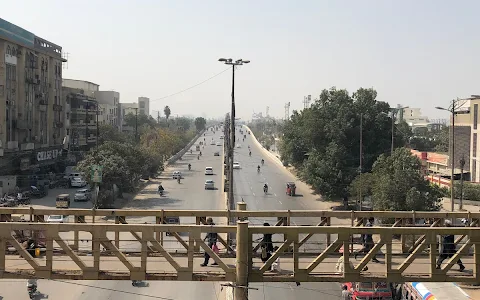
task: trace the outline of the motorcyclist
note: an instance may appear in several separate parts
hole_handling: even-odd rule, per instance
[[[251,151],[249,151],[249,156],[251,156]]]
[[[262,165],[264,165],[264,159],[262,159],[261,162]]]
[[[159,194],[163,194],[164,190],[164,189],[161,183],[160,183],[158,187],[158,190]]]
[[[200,150],[199,155],[202,156],[202,152]]]
[[[181,176],[177,176],[177,181],[180,185],[181,181]]]
[[[265,183],[263,189],[265,194],[266,193],[268,192],[268,185],[269,184]]]
[[[188,170],[191,170],[191,164],[189,162],[188,166]]]
[[[260,165],[258,165],[257,168],[257,172],[260,172]]]
[[[30,295],[31,294],[35,294],[37,290],[38,285],[37,283],[37,279],[33,278],[29,279],[28,278],[27,285],[27,289]]]
[[[194,153],[193,152],[192,148],[190,151],[190,154]]]
[[[200,159],[200,155],[197,155],[197,159]]]

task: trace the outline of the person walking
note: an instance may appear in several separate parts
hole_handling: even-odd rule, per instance
[[[265,233],[261,242],[261,251],[262,249],[261,255],[261,259],[264,263],[271,257],[274,250],[273,246],[272,235],[273,234]],[[266,222],[262,225],[265,226],[270,226],[270,224]]]
[[[342,288],[342,294],[341,299],[344,300],[351,300],[351,295],[352,295],[350,291],[348,291],[348,287],[345,285],[343,285]]]
[[[436,265],[436,269],[440,269],[442,263],[445,259],[450,258],[456,253],[455,238],[453,234],[448,234],[443,236],[442,241],[442,245],[441,252],[438,258]],[[459,266],[459,271],[464,271],[465,267],[462,262],[461,259],[458,259],[457,263]],[[451,221],[447,220],[444,222],[445,227],[452,227],[452,225]]]
[[[204,241],[207,241],[208,245],[208,246],[211,250],[216,245],[218,238],[218,234],[215,232],[209,232],[204,239]],[[203,267],[207,266],[210,258],[210,256],[205,250],[204,257],[204,262],[200,265]],[[212,218],[210,217],[208,218],[207,219],[207,225],[215,225]],[[215,261],[212,265],[218,265]]]
[[[374,243],[372,234],[371,233],[367,233],[367,234],[362,235],[362,239],[363,247],[358,251],[354,253],[354,258],[357,259],[358,254],[363,253],[367,255],[374,246]],[[365,227],[373,227],[374,223],[374,218],[370,217]],[[372,259],[372,261],[377,263],[379,262],[375,254]]]

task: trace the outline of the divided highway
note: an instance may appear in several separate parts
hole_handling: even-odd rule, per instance
[[[245,141],[238,128],[236,134],[237,139],[234,155],[234,161],[240,163],[241,169],[235,170],[234,177],[234,196],[236,202],[244,200],[247,204],[247,210],[312,210],[329,209],[331,204],[320,201],[318,195],[312,195],[310,190],[300,182],[274,158],[270,155],[255,141],[253,136],[246,134],[246,127],[241,127],[246,136]],[[259,290],[249,290],[249,299],[254,300],[321,299],[341,299],[340,283],[303,283],[298,287],[293,283],[266,283],[262,284],[250,284]],[[309,218],[291,219],[295,225],[316,225],[320,220]],[[307,245],[307,248],[324,248],[325,238],[314,236],[309,242],[320,243]],[[286,182],[295,182],[297,186],[296,197],[286,195]],[[268,222],[272,226],[276,223],[276,219],[250,219],[251,223],[258,225]],[[264,194],[263,187],[266,182],[269,186],[268,193]],[[274,241],[280,241],[281,237],[274,237]],[[256,170],[260,164],[260,173]],[[251,156],[249,156],[249,147],[250,145]],[[262,158],[265,163],[261,165]]]

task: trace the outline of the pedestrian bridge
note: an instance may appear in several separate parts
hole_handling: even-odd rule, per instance
[[[238,221],[235,226],[144,224],[73,223],[53,224],[34,222],[0,222],[0,278],[28,278],[106,280],[122,280],[126,279],[147,280],[262,282],[311,282],[326,281],[335,282],[358,281],[418,282],[432,281],[479,282],[480,260],[480,227],[374,227],[340,226],[255,226],[246,221]],[[457,237],[457,250],[450,259],[445,261],[440,269],[436,269],[436,260],[439,254],[439,236],[451,233]],[[261,262],[258,252],[258,238],[267,233],[275,235],[274,241],[278,248],[266,262]],[[358,236],[366,233],[374,234],[375,245],[370,252],[356,260],[350,251],[358,249]],[[221,252],[217,254],[210,249],[203,239],[208,232],[217,232],[221,238]],[[22,244],[27,231],[30,237],[45,241],[40,250],[28,252]],[[412,237],[410,250],[405,254],[399,246],[401,237]],[[204,252],[208,253],[219,266],[201,267]],[[452,268],[460,257],[467,269],[462,272]],[[159,241],[168,233],[179,248],[168,246],[167,240]],[[231,247],[224,242],[228,234],[234,236],[235,244]],[[281,271],[271,271],[271,267],[279,257]],[[315,236],[317,240],[307,252],[304,248]],[[380,263],[370,262],[375,254]]]

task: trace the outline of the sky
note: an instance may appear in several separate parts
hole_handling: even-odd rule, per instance
[[[245,120],[251,119],[252,113],[265,112],[268,105],[271,116],[283,118],[285,114],[284,103],[291,102],[290,111],[302,109],[304,96],[311,95],[315,100],[323,89],[334,87],[345,89],[352,93],[360,87],[377,89],[379,100],[388,102],[392,106],[400,105],[421,108],[423,114],[433,118],[448,118],[448,114],[433,108],[437,106],[447,107],[452,99],[480,93],[479,79],[480,61],[480,23],[478,19],[480,1],[414,0],[391,1],[387,0],[313,0],[261,0],[226,1],[164,0],[85,0],[81,1],[63,0],[17,0],[2,2],[0,17],[62,47],[64,52],[68,52],[68,69],[64,70],[63,77],[99,83],[101,90],[115,90],[120,92],[120,102],[135,102],[139,96],[150,97],[151,114],[163,113],[164,106],[169,105],[173,115],[220,117],[230,110],[232,73],[227,66],[217,61],[220,57],[249,60],[250,64],[239,67],[235,73],[236,115]],[[178,93],[220,73],[220,75],[182,93]]]

